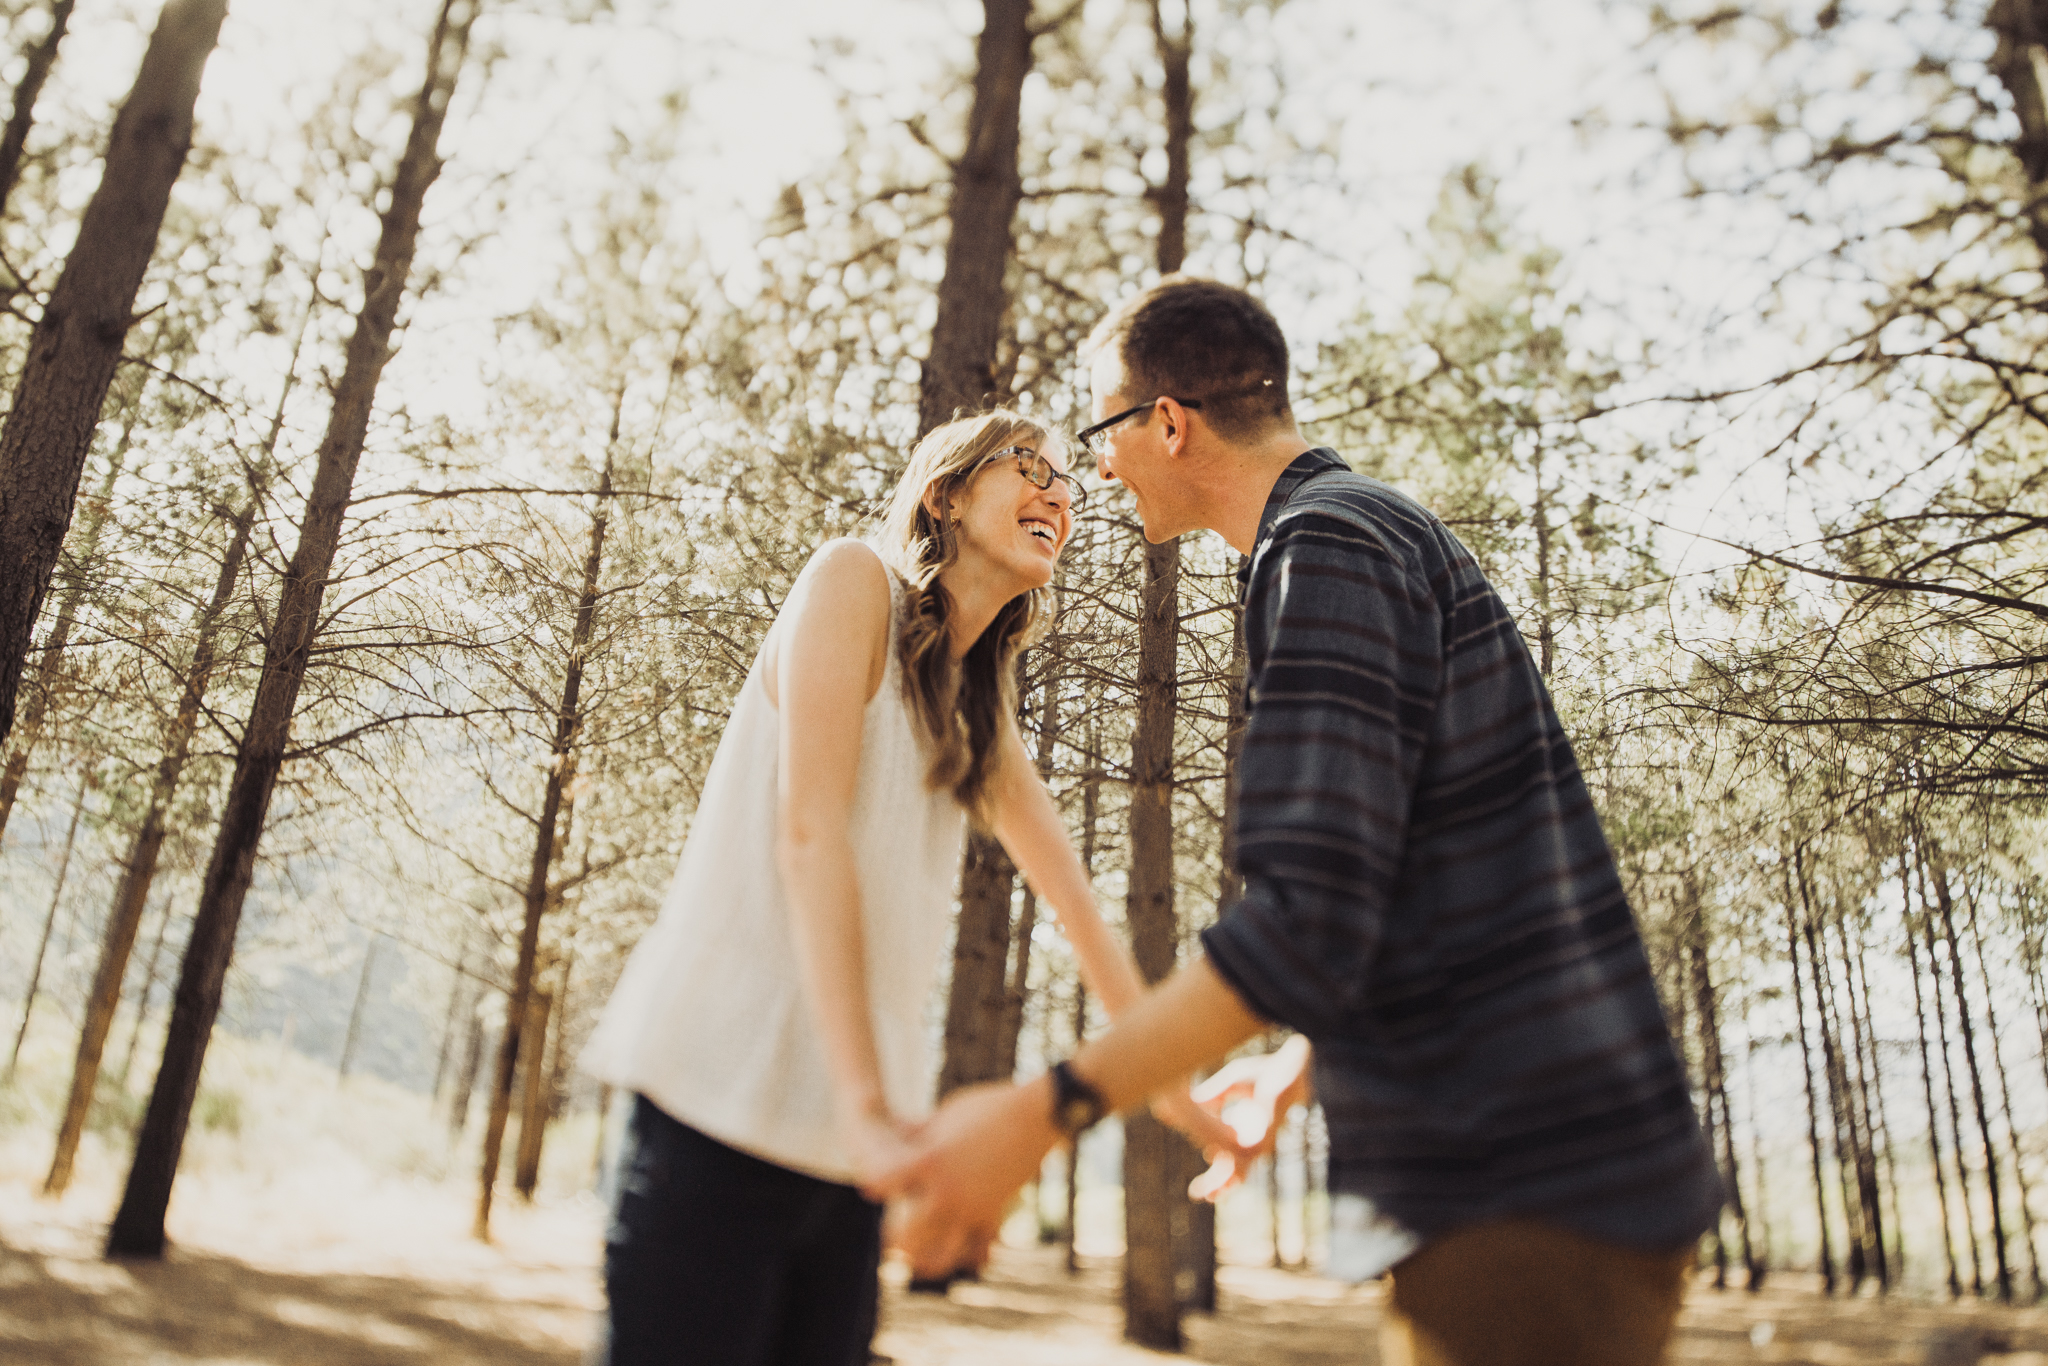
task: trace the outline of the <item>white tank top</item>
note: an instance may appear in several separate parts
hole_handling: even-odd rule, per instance
[[[757,655],[715,754],[678,868],[657,921],[633,951],[580,1064],[611,1084],[643,1093],[667,1114],[729,1145],[826,1180],[851,1183],[856,1177],[835,1125],[832,1080],[794,952],[791,925],[776,858],[778,713],[766,692]],[[889,638],[883,680],[866,708],[849,831],[859,885],[874,1036],[888,1105],[898,1118],[918,1118],[930,1109],[931,1076],[924,1013],[945,943],[964,817],[952,794],[926,787],[927,761],[904,693],[896,643],[908,592],[892,569]]]

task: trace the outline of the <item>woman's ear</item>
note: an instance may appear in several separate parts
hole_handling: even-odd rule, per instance
[[[949,524],[950,520],[946,503],[941,494],[940,481],[936,481],[927,486],[921,498],[921,504],[929,516],[943,528]]]

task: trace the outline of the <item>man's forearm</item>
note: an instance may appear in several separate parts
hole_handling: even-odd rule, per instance
[[[1268,1027],[1222,979],[1204,956],[1186,965],[1128,1009],[1108,1029],[1084,1045],[1071,1060],[1075,1072],[1098,1091],[1113,1111],[1134,1108],[1164,1086],[1182,1081],[1194,1070],[1216,1060]]]

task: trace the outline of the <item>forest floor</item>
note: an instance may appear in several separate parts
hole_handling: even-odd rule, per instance
[[[601,1301],[597,1277],[599,1210],[589,1195],[502,1207],[490,1246],[467,1237],[469,1205],[459,1186],[439,1181],[280,1179],[208,1170],[181,1183],[172,1223],[179,1240],[163,1263],[108,1263],[97,1255],[113,1186],[92,1181],[58,1202],[40,1200],[16,1171],[0,1176],[0,1360],[28,1366],[577,1366]],[[1785,1275],[1761,1295],[1694,1290],[1672,1360],[1681,1363],[1778,1362],[1819,1366],[2048,1365],[2048,1309],[1823,1299],[1800,1277]],[[1056,1247],[1002,1246],[985,1277],[942,1298],[906,1295],[893,1274],[877,1349],[901,1366],[1131,1366],[1164,1358],[1120,1343],[1116,1259],[1090,1256],[1071,1278]],[[1188,1316],[1188,1359],[1225,1366],[1367,1366],[1377,1360],[1378,1287],[1349,1287],[1298,1272],[1225,1264],[1218,1314]]]

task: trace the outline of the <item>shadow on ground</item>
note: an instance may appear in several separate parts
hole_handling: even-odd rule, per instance
[[[101,1262],[0,1246],[0,1359],[36,1366],[113,1366],[228,1361],[296,1366],[470,1366],[573,1366],[581,1356],[535,1318],[585,1313],[578,1305],[482,1302],[454,1287],[387,1276],[290,1274],[267,1270],[218,1255],[176,1250],[164,1262]]]

